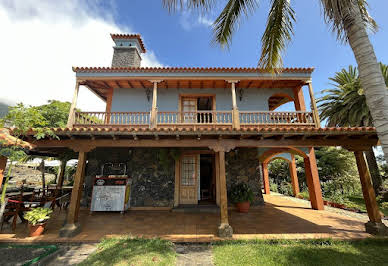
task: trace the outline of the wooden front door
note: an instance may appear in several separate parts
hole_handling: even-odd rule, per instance
[[[199,164],[197,155],[183,155],[181,161],[181,173],[180,178],[181,176],[180,185],[180,204],[198,204],[198,164]]]

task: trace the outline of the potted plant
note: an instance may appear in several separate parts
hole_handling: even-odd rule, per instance
[[[50,217],[49,215],[54,211],[50,210],[52,209],[39,207],[27,212],[24,217],[29,223],[28,223],[30,234],[30,236],[38,236],[42,234],[45,228],[47,221]]]
[[[235,203],[237,208],[239,212],[246,213],[248,212],[250,205],[250,204],[253,200],[254,196],[253,197],[253,192],[247,183],[239,183],[232,186],[230,193],[230,198],[233,203]]]

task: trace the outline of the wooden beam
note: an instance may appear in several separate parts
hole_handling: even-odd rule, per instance
[[[66,167],[66,162],[65,160],[61,160],[60,163],[59,171],[57,179],[57,186],[58,188],[62,188],[64,180],[65,171]]]
[[[354,152],[359,173],[360,180],[361,182],[363,195],[366,207],[370,221],[374,223],[382,223],[380,212],[377,204],[376,199],[375,193],[372,185],[370,173],[366,161],[364,154],[360,151]]]
[[[76,173],[74,178],[74,182],[71,197],[71,199],[68,212],[67,220],[67,224],[73,224],[77,223],[78,219],[79,211],[79,206],[82,193],[82,189],[84,181],[85,168],[86,160],[86,152],[80,151],[78,157],[78,161]]]
[[[176,159],[175,162],[175,176],[174,193],[174,207],[177,207],[179,204],[180,186],[180,159]]]
[[[129,88],[133,88],[133,87],[130,82],[131,81],[127,81],[128,86]]]
[[[308,187],[311,204],[313,209],[318,210],[324,210],[324,206],[323,201],[321,189],[318,172],[317,166],[314,149],[313,147],[309,147],[308,150],[308,157],[304,158],[306,179]]]
[[[269,194],[270,194],[269,176],[268,171],[268,163],[263,163],[262,166],[263,176],[264,192],[264,193],[268,195]]]
[[[293,193],[295,197],[299,194],[300,190],[299,189],[299,185],[297,173],[295,157],[294,154],[291,154],[291,161],[289,164],[289,168],[291,180],[292,187],[293,189]]]
[[[71,104],[68,118],[67,125],[68,128],[73,127],[73,125],[75,121],[75,111],[77,103],[78,95],[79,91],[79,87],[80,83],[77,81],[76,83],[74,92],[73,97],[72,104]]]
[[[115,80],[115,83],[118,88],[122,88],[122,87],[117,80],[116,82]]]
[[[0,158],[0,192],[1,190],[1,189],[4,177],[5,170],[7,162],[7,157],[1,155]]]
[[[227,225],[229,224],[228,220],[228,216],[227,195],[226,177],[225,164],[225,153],[224,151],[220,151],[218,156],[219,162],[219,168],[220,198],[220,207],[221,221],[221,225],[225,224]]]

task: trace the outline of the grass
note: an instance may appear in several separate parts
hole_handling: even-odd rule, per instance
[[[344,201],[344,205],[350,208],[355,208],[366,212],[366,208],[364,200],[362,195],[358,196],[348,196]],[[379,203],[379,207],[381,212],[386,216],[388,216],[388,207],[383,207],[381,203]]]
[[[319,240],[267,240],[245,241],[238,241],[218,242],[213,245],[213,256],[215,265],[313,265],[388,265],[388,239],[365,239],[367,240],[351,241]]]
[[[121,237],[117,238],[109,238],[105,239],[100,243],[96,252],[92,254],[84,261],[80,265],[115,265],[119,266],[130,265],[175,265],[176,259],[176,254],[171,242],[159,239],[149,239],[125,237]]]

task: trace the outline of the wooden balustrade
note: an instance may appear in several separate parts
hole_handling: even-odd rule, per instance
[[[75,120],[74,124],[77,125],[148,125],[150,122],[150,112],[75,112]]]
[[[287,112],[259,111],[240,111],[239,113],[240,125],[293,125],[314,126],[314,117],[312,112],[305,112],[301,111]],[[88,125],[90,126],[109,125],[115,125],[119,126],[132,125],[150,125],[150,112],[76,112],[74,119],[74,126]],[[207,124],[228,125],[232,125],[232,111],[196,111],[190,112],[158,111],[156,118],[157,125],[195,124]]]
[[[240,125],[258,124],[279,125],[307,125],[311,126],[315,125],[314,120],[313,113],[311,112],[298,111],[292,112],[284,112],[262,111],[253,112],[247,111],[240,111]]]

